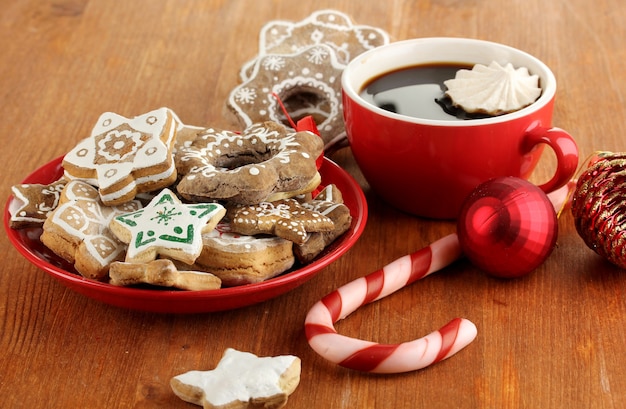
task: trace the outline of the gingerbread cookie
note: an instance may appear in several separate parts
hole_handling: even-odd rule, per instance
[[[145,263],[129,263],[116,261],[112,263],[109,270],[110,284],[120,286],[126,286],[140,284],[147,284],[165,287],[173,287],[184,290],[196,291],[201,290],[212,290],[221,288],[221,280],[214,275],[209,273],[196,271],[179,271],[171,260],[165,259],[160,259]]]
[[[304,116],[312,115],[325,144],[344,132],[344,127],[341,109],[341,75],[345,66],[337,61],[336,56],[331,48],[323,44],[319,44],[304,49],[295,54],[268,55],[259,57],[248,80],[240,84],[231,91],[227,104],[243,126],[249,126],[254,123],[268,120],[284,123],[288,123],[278,100],[273,93],[283,102],[290,116],[296,120]]]
[[[306,240],[308,232],[330,231],[335,226],[330,218],[303,206],[296,199],[284,199],[272,202],[263,202],[257,205],[239,206],[229,209],[228,214],[232,231],[243,234],[251,235],[264,234],[272,234],[302,245]]]
[[[302,206],[328,217],[333,221],[334,227],[331,231],[327,231],[310,233],[304,243],[294,246],[294,253],[300,262],[305,263],[309,263],[337,238],[349,229],[352,219],[349,208],[343,203],[343,199],[340,191],[335,185],[329,185],[322,190],[315,198],[314,200],[302,203]]]
[[[360,54],[370,49],[389,43],[389,35],[382,29],[364,25],[355,25],[349,16],[344,13],[334,10],[319,10],[299,22],[282,21],[278,20],[271,21],[262,27],[259,36],[259,57],[271,54],[293,54],[312,45],[324,44],[333,50],[340,64],[347,65],[350,60]],[[246,81],[251,77],[256,58],[244,64],[240,72],[241,81]]]
[[[242,134],[225,130],[209,129],[202,133],[188,146],[182,147],[176,154],[177,171],[183,176],[177,186],[177,191],[186,199],[193,201],[221,200],[242,204],[254,204],[269,199],[272,195],[288,192],[292,195],[302,191],[313,190],[320,182],[315,160],[322,154],[322,142],[319,137],[309,132],[289,132],[286,127],[275,122],[265,122],[249,126]]]
[[[193,264],[202,251],[202,233],[214,228],[226,211],[222,205],[215,203],[183,204],[173,192],[166,188],[161,191],[147,206],[139,210],[117,216],[111,220],[110,227],[114,234],[122,241],[128,244],[125,261],[135,263],[148,262],[156,259],[157,255],[163,255],[183,262],[187,264]]]
[[[60,180],[48,185],[38,184],[21,184],[12,186],[13,199],[10,204],[9,209],[10,218],[9,223],[10,227],[14,229],[42,226],[50,213],[58,206],[62,191],[66,184],[66,180]]]
[[[256,236],[244,235],[232,232],[227,222],[221,221],[214,229],[207,233],[203,234],[203,251],[196,261],[196,265],[220,278],[224,286],[234,286],[260,282],[276,276],[286,271],[292,267],[295,261],[292,242],[276,236]]]
[[[260,32],[258,56],[245,64],[240,71],[242,83],[231,91],[227,105],[242,123],[247,124],[268,119],[288,123],[273,93],[284,102],[287,111],[292,118],[300,118],[312,115],[319,128],[327,153],[347,145],[341,111],[341,73],[350,60],[365,51],[390,42],[386,31],[372,27],[354,24],[346,14],[332,10],[320,10],[300,22],[272,21],[265,25]]]
[[[161,108],[130,119],[114,113],[105,113],[101,115],[90,136],[82,141],[64,157],[63,164],[66,178],[84,180],[98,187],[102,202],[108,205],[116,205],[134,199],[137,193],[153,191],[171,185],[177,178],[172,152],[178,127],[177,118],[169,108]]]
[[[42,243],[62,258],[74,264],[75,269],[85,277],[95,279],[104,279],[107,275],[110,264],[114,261],[123,259],[126,246],[113,235],[108,226],[111,219],[120,214],[135,211],[141,207],[140,203],[134,200],[119,206],[111,207],[102,204],[97,190],[87,183],[79,180],[75,180],[67,183],[63,191],[57,208],[49,215],[44,224],[41,239]]]
[[[190,145],[200,133],[206,130],[207,128],[193,125],[189,125],[182,122],[178,116],[174,111],[170,110],[176,124],[176,137],[174,142],[174,146],[173,153],[182,147]]]
[[[171,388],[178,397],[187,402],[201,406],[205,409],[239,409],[254,408],[277,409],[284,407],[289,397],[296,389],[300,381],[301,361],[297,356],[288,355],[269,357],[259,357],[251,353],[238,351],[228,347],[216,368],[208,371],[193,370],[174,377],[170,381]]]

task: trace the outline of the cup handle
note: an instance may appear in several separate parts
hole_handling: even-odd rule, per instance
[[[556,127],[548,128],[536,126],[527,131],[523,147],[524,152],[529,152],[537,145],[542,143],[548,145],[554,152],[556,156],[557,166],[555,173],[551,179],[545,183],[539,186],[545,193],[549,193],[563,186],[571,180],[574,176],[578,166],[579,157],[577,144],[568,132]]]

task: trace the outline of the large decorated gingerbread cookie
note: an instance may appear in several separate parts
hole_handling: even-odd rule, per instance
[[[172,154],[178,124],[172,111],[167,108],[161,108],[130,119],[110,112],[101,115],[88,138],[83,140],[64,157],[63,165],[67,179],[80,179],[98,187],[102,202],[107,205],[117,205],[134,199],[137,193],[152,191],[171,185],[176,179],[176,171]]]
[[[324,142],[325,151],[329,153],[347,144],[341,111],[341,73],[350,60],[363,52],[389,42],[389,35],[381,29],[362,25],[355,25],[346,14],[332,10],[319,10],[300,22],[271,21],[262,28],[259,38],[259,52],[257,56],[243,65],[240,71],[241,83],[232,90],[227,101],[227,105],[243,126],[267,120],[288,124],[308,116],[313,118]]]

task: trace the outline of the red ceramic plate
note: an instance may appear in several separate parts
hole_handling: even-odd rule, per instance
[[[10,197],[5,206],[4,223],[9,239],[18,251],[32,263],[71,289],[86,296],[114,306],[145,311],[165,313],[196,313],[226,310],[252,305],[278,296],[301,285],[349,250],[359,238],[365,226],[367,218],[367,205],[364,194],[356,181],[340,167],[325,157],[320,172],[324,186],[333,183],[342,191],[345,204],[349,207],[353,219],[349,230],[328,247],[312,263],[263,282],[236,287],[201,291],[186,291],[120,287],[84,278],[76,273],[71,265],[58,257],[44,246],[39,240],[41,228],[14,230],[9,227],[9,205],[14,198]],[[62,156],[32,172],[23,182],[48,184],[53,182],[62,176]]]

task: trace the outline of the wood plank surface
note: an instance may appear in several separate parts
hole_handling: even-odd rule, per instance
[[[233,311],[191,315],[152,314],[111,307],[69,290],[21,257],[3,233],[0,244],[3,260],[0,270],[0,406],[10,408],[190,408],[170,391],[169,378],[192,369],[212,369],[228,347],[263,355],[294,354],[302,359],[301,383],[289,400],[288,408],[619,408],[626,407],[625,346],[626,273],[602,260],[583,244],[567,211],[560,217],[558,244],[548,261],[532,274],[517,280],[493,279],[463,260],[444,270],[358,312],[336,326],[344,334],[391,344],[420,337],[460,315],[474,321],[478,328],[478,338],[457,356],[421,371],[398,375],[371,375],[340,368],[315,355],[306,342],[302,323],[308,310],[318,299],[345,283],[454,231],[454,223],[419,219],[391,209],[370,191],[348,148],[332,157],[362,184],[370,209],[367,227],[357,245],[306,284],[278,298]],[[133,116],[164,105],[174,110],[185,123],[236,129],[237,121],[225,110],[225,99],[238,82],[239,68],[257,54],[259,29],[270,20],[300,21],[316,10],[330,8],[345,12],[357,23],[386,29],[393,40],[437,36],[462,36],[502,42],[533,54],[551,66],[559,83],[553,123],[572,133],[579,146],[581,161],[597,150],[626,151],[626,8],[622,0],[415,0],[411,1],[157,0],[0,0],[0,164],[0,198],[9,198],[10,188],[34,169],[72,149],[90,130],[101,112],[111,111]],[[549,158],[536,174],[538,181],[551,172]]]

